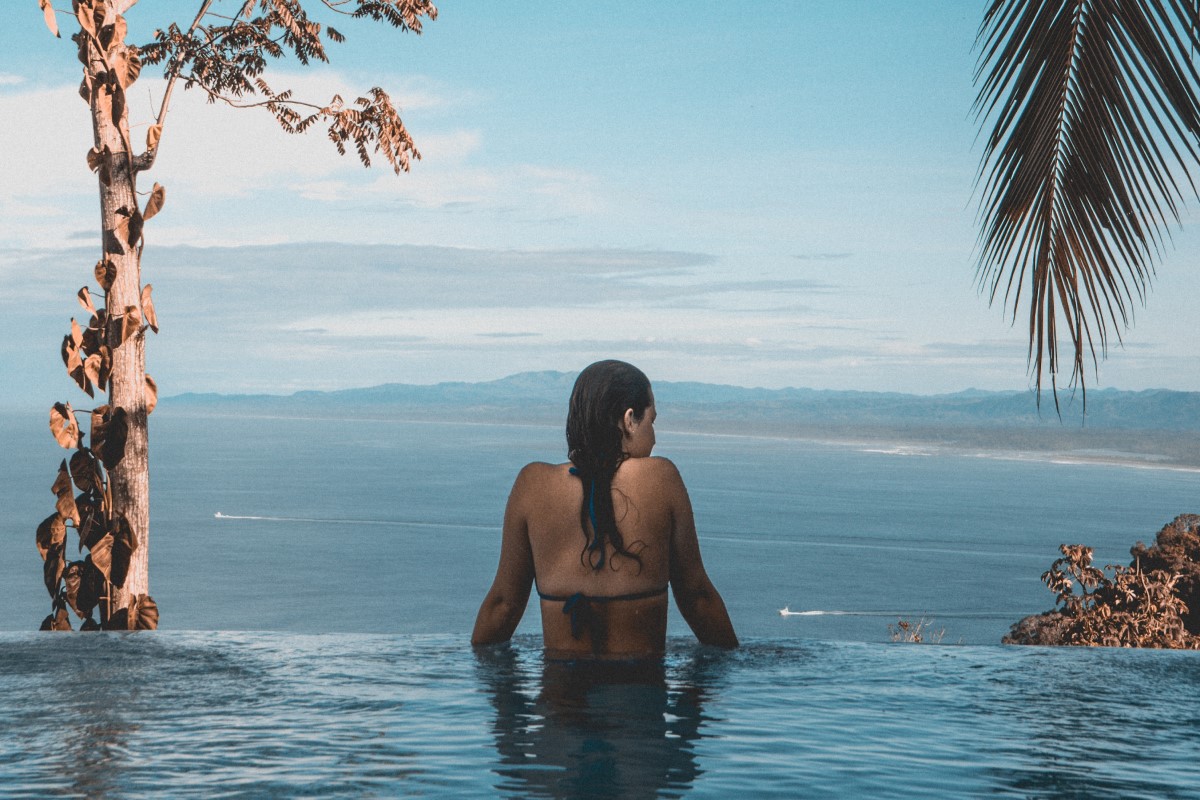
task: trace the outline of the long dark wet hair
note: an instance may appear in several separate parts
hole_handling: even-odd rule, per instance
[[[611,545],[615,555],[627,557],[641,565],[641,557],[627,548],[617,527],[612,499],[612,480],[620,464],[624,461],[622,420],[627,409],[632,409],[634,419],[640,422],[652,400],[650,381],[642,371],[630,364],[615,360],[603,360],[590,365],[580,373],[574,385],[570,400],[566,428],[568,456],[573,465],[571,472],[580,478],[584,489],[580,512],[580,522],[586,541],[580,561],[598,572],[606,563],[606,545]],[[612,559],[607,559],[612,569]]]

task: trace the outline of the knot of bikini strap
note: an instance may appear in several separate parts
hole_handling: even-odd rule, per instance
[[[573,639],[581,639],[585,618],[591,613],[591,598],[581,592],[577,592],[564,601],[562,612],[569,615],[572,635]]]

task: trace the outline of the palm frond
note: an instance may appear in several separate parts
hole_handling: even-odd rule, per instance
[[[1057,409],[1060,335],[1074,347],[1069,386],[1085,390],[1085,353],[1094,364],[1107,353],[1108,338],[1131,324],[1134,301],[1144,302],[1155,267],[1170,236],[1170,225],[1179,221],[1185,194],[1197,194],[1190,172],[1198,160],[1197,139],[1200,134],[1200,77],[1192,60],[1200,47],[1200,0],[992,0],[975,42],[979,53],[975,114],[988,133],[980,166],[980,232],[977,280],[991,303],[1001,297],[1016,319],[1023,300],[1029,305],[1029,358],[1040,404],[1043,374],[1049,373]]]

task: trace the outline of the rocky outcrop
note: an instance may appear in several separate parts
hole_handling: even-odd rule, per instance
[[[1061,611],[1054,610],[1028,616],[1011,625],[1010,632],[1000,639],[1003,644],[1026,645],[1059,645],[1066,644],[1066,634],[1070,621]]]
[[[1001,640],[1006,644],[1041,645],[1093,645],[1200,649],[1200,515],[1181,515],[1162,528],[1150,548],[1140,541],[1130,550],[1133,559],[1128,567],[1109,567],[1102,571],[1092,566],[1092,549],[1081,545],[1061,545],[1062,555],[1041,578],[1056,595],[1056,609],[1019,620]]]
[[[1141,569],[1145,571],[1160,569],[1180,576],[1174,592],[1186,605],[1189,610],[1181,616],[1188,632],[1194,635],[1200,634],[1200,515],[1188,514],[1178,516],[1158,533],[1154,544],[1148,548],[1140,541],[1130,550],[1134,560],[1131,566],[1140,562]]]

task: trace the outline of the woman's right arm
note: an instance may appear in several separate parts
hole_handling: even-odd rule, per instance
[[[472,645],[492,644],[509,640],[519,623],[527,605],[534,575],[532,551],[528,535],[528,521],[523,507],[530,482],[529,473],[534,465],[528,465],[518,474],[505,509],[500,559],[494,581],[479,610],[472,635]]]
[[[670,460],[662,459],[670,467],[667,471],[665,493],[670,505],[672,522],[670,565],[670,581],[677,606],[699,641],[703,644],[735,649],[739,643],[721,596],[707,575],[701,556],[691,504],[683,480]]]

